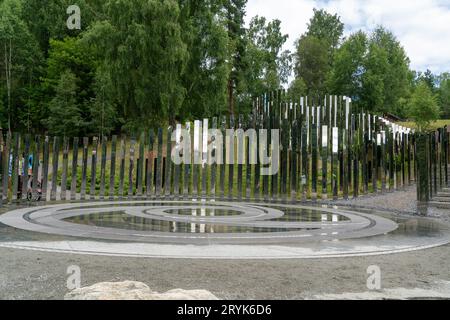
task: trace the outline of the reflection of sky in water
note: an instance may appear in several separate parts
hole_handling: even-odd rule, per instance
[[[195,223],[177,222],[149,219],[131,216],[123,212],[111,212],[109,213],[100,213],[69,218],[63,220],[68,222],[81,224],[100,227],[117,228],[140,231],[153,231],[160,232],[183,233],[247,233],[280,232],[297,231],[301,229],[275,228],[247,227]],[[195,212],[198,210],[190,210]]]
[[[175,202],[171,204],[167,203],[151,202],[153,203],[141,203],[141,202],[121,204],[119,203],[113,203],[106,205],[101,205],[83,206],[79,208],[86,209],[94,209],[103,208],[112,208],[135,207],[151,208],[158,207],[169,207],[178,206],[176,207],[185,206],[188,208],[191,206],[200,206],[205,204],[201,202],[197,202],[190,201],[186,202]],[[75,210],[72,208],[63,209],[58,210],[62,212]],[[207,206],[212,207],[217,206],[213,203],[208,203]],[[223,205],[217,204],[219,206],[227,206]]]
[[[242,227],[206,224],[198,224],[147,219],[128,215],[122,211],[92,214],[67,219],[64,221],[81,224],[102,227],[119,228],[142,231],[153,231],[181,233],[249,233],[298,231],[300,229]],[[397,230],[386,235],[375,236],[370,239],[387,240],[404,239],[408,237],[440,237],[450,235],[449,227],[437,221],[419,217],[394,217],[388,213],[378,213],[383,217],[393,220],[399,225]],[[288,222],[332,222],[348,221],[346,217],[334,214],[325,213],[317,209],[285,208],[281,206],[270,206],[273,208],[285,212],[285,216],[267,221]],[[221,217],[242,215],[242,213],[233,209],[228,210],[222,207],[217,209],[203,208],[189,208],[189,206],[198,206],[202,203],[190,203],[177,203],[176,206],[186,205],[186,209],[167,209],[167,213],[172,215],[206,217],[216,216]],[[56,241],[72,238],[61,236],[44,234],[15,229],[4,225],[0,223],[0,241],[17,241],[24,240],[36,241],[43,240]],[[155,207],[168,206],[168,203],[137,203],[125,205],[135,207]],[[119,208],[123,206],[119,204],[104,206],[92,206],[94,213],[96,208],[103,207]],[[374,213],[370,210],[358,210],[365,213]],[[0,213],[7,211],[6,207]],[[210,208],[215,204],[208,204]]]
[[[418,237],[429,237],[440,236],[444,233],[449,233],[449,228],[438,222],[425,219],[407,218],[397,218],[399,219],[390,218],[394,221],[399,225],[398,229],[390,234],[395,236],[396,235],[412,235]]]
[[[347,217],[340,215],[328,213],[325,213],[322,211],[314,209],[296,208],[272,207],[271,208],[282,211],[286,214],[282,217],[270,220],[268,221],[287,222],[331,222],[350,221]]]
[[[169,209],[164,211],[165,213],[184,216],[192,216],[207,217],[236,216],[241,215],[244,213],[243,212],[232,210],[221,209],[199,208],[191,209],[185,208],[187,209]]]

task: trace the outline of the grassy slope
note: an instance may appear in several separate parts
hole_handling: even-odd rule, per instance
[[[436,129],[445,127],[446,125],[450,127],[450,119],[448,120],[439,120],[435,122],[434,122],[430,125],[430,129],[434,130]],[[400,125],[411,128],[416,128],[416,126],[414,122],[402,122],[398,124]]]

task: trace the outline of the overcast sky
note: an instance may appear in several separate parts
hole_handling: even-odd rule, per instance
[[[248,0],[247,11],[247,22],[255,15],[265,16],[269,19],[279,18],[282,22],[282,30],[285,34],[289,34],[289,39],[286,48],[292,50],[294,41],[306,30],[307,24],[313,13],[313,8],[323,8],[332,13],[336,13],[341,16],[341,20],[345,25],[345,35],[350,34],[360,29],[367,31],[373,30],[377,25],[381,24],[394,33],[403,45],[411,61],[411,67],[416,70],[424,71],[428,68],[436,73],[450,71],[450,0]]]

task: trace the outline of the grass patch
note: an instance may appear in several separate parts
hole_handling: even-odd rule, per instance
[[[446,119],[448,120],[438,120],[430,124],[430,130],[436,130],[443,127],[448,126],[450,127],[450,119]],[[397,124],[413,129],[417,129],[415,122],[409,121],[407,122],[400,122]]]

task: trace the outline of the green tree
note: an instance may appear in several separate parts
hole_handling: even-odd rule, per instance
[[[330,76],[331,68],[333,64],[335,52],[339,45],[343,35],[344,25],[337,14],[333,15],[323,10],[314,9],[314,13],[308,25],[308,30],[297,42],[294,56],[295,64],[294,68],[296,80],[301,78],[306,85],[308,95],[324,95],[328,92],[327,80]]]
[[[437,76],[433,74],[431,70],[427,69],[424,73],[420,72],[417,75],[416,81],[418,82],[423,81],[427,84],[432,91],[432,92],[436,93],[438,88],[437,89],[436,82],[438,81]]]
[[[228,35],[224,24],[223,19],[216,19],[220,14],[222,7],[222,0],[207,0],[203,1],[189,0],[180,1],[180,23],[182,27],[182,37],[187,46],[188,57],[185,71],[182,78],[183,85],[186,89],[186,95],[180,112],[181,118],[186,118],[191,117],[198,118],[207,117],[220,114],[227,110],[227,97],[226,93],[228,76],[229,72],[227,61],[227,55]]]
[[[43,86],[51,88],[60,80],[60,76],[64,71],[69,70],[80,80],[80,85],[78,95],[80,102],[85,101],[92,97],[94,94],[92,87],[94,80],[97,66],[99,62],[90,48],[77,38],[68,37],[62,40],[50,40],[50,47],[49,56],[47,60],[47,64],[46,75],[43,79]]]
[[[245,33],[246,33],[244,25],[245,11],[247,0],[224,0],[223,14],[226,26],[228,37],[228,63],[229,73],[227,86],[228,108],[230,115],[235,113],[236,96],[245,91],[244,74],[248,67],[245,63],[246,45]]]
[[[355,103],[360,103],[362,92],[363,77],[365,70],[365,63],[368,47],[368,40],[366,34],[360,31],[351,35],[336,52],[334,64],[329,76],[329,86],[330,92],[351,97]]]
[[[405,117],[407,112],[406,103],[410,97],[413,84],[413,74],[409,68],[409,60],[404,50],[393,34],[382,27],[378,27],[369,37],[361,31],[351,35],[336,52],[333,66],[328,79],[328,86],[333,93],[352,97],[355,105],[367,110],[380,113],[391,112],[401,117]]]
[[[288,97],[293,100],[298,100],[300,96],[301,97],[306,95],[307,93],[307,87],[303,79],[301,78],[296,78],[290,83],[288,93]]]
[[[49,40],[52,38],[62,39],[67,34],[66,19],[66,10],[65,1],[61,0],[26,0],[22,15],[25,22],[26,22],[29,29],[39,43],[41,49],[46,56],[50,46]]]
[[[6,112],[2,97],[3,97],[3,94],[1,89],[0,91],[0,128],[3,128],[3,125],[1,124],[7,123],[7,112]]]
[[[105,4],[107,19],[97,22],[83,38],[96,50],[103,62],[103,66],[111,79],[114,88],[112,92],[116,101],[123,107],[122,114],[127,120],[126,129],[130,131],[135,131],[161,124],[166,119],[174,119],[179,112],[185,95],[185,89],[182,83],[181,75],[183,74],[187,59],[186,45],[182,40],[182,33],[179,21],[180,10],[176,0],[150,0],[145,2],[138,0],[108,0]]]
[[[333,15],[329,13],[322,9],[318,10],[313,8],[314,13],[308,25],[308,30],[306,34],[308,36],[312,36],[318,39],[325,41],[328,45],[330,54],[332,54],[338,47],[342,38],[344,29],[344,25],[341,21],[339,16],[336,14]]]
[[[4,84],[4,93],[6,102],[4,111],[7,122],[8,129],[11,130],[13,125],[17,127],[24,113],[28,112],[22,107],[28,97],[24,88],[28,85],[37,81],[42,60],[36,41],[29,31],[26,24],[21,18],[23,7],[22,1],[18,0],[3,0],[0,4],[0,53],[1,51],[0,67],[1,72],[0,79],[1,83]]]
[[[41,133],[45,131],[45,128],[42,120],[47,113],[43,111],[48,109],[48,103],[45,99],[47,98],[44,93],[39,83],[35,79],[31,78],[34,74],[30,74],[30,81],[22,86],[20,90],[22,97],[22,102],[16,117],[20,126],[15,128],[19,130],[25,130],[29,133]]]
[[[443,73],[443,74],[439,76],[439,88],[438,92],[439,96],[439,100],[441,108],[442,114],[441,113],[442,118],[446,119],[450,119],[450,74],[448,73]]]
[[[106,73],[99,67],[95,80],[94,89],[96,93],[95,97],[91,99],[89,104],[90,120],[88,123],[89,130],[97,136],[102,137],[109,135],[113,131],[118,120],[117,115],[117,108],[113,101],[111,101],[113,87],[110,79],[107,73]]]
[[[364,62],[364,67],[365,71],[362,76],[361,107],[365,110],[376,112],[393,112],[390,108],[386,108],[386,91],[389,89],[386,85],[385,81],[386,75],[390,72],[389,67],[389,59],[386,51],[375,43],[370,42],[368,46],[368,52]]]
[[[58,40],[62,40],[67,37],[74,37],[78,36],[94,22],[103,16],[103,0],[79,0],[75,2],[72,0],[22,0],[25,4],[22,16],[30,31],[38,42],[45,57],[46,57],[51,46],[50,39]],[[68,16],[66,11],[69,6],[74,4],[79,5],[81,13],[81,30],[69,30],[66,23]]]
[[[80,129],[79,133],[88,135],[93,133],[89,126],[91,114],[90,112],[91,100],[95,98],[96,94],[95,89],[95,78],[98,62],[92,51],[92,49],[79,39],[71,37],[67,37],[62,40],[50,40],[50,48],[48,54],[46,74],[42,79],[41,88],[41,99],[43,103],[39,106],[42,119],[49,117],[49,104],[55,95],[62,74],[68,70],[77,78],[76,96],[77,104],[80,110],[83,122],[86,126]]]
[[[295,61],[294,70],[296,79],[302,79],[306,85],[308,95],[322,95],[327,92],[326,83],[330,69],[330,57],[327,50],[328,47],[326,42],[313,36],[303,36],[297,43],[297,50],[295,56]]]
[[[288,35],[283,35],[281,31],[281,21],[275,20],[269,22],[263,17],[256,16],[251,20],[249,28],[247,31],[247,43],[246,64],[248,68],[245,73],[245,80],[246,88],[245,93],[240,96],[241,103],[250,107],[253,98],[268,92],[280,89],[281,85],[287,83],[291,70],[291,56],[289,51],[283,51],[282,48],[288,38]]]
[[[401,117],[406,115],[402,102],[409,97],[411,93],[412,73],[409,68],[410,61],[406,54],[404,49],[394,35],[389,31],[382,27],[378,27],[371,36],[369,42],[369,49],[368,56],[366,60],[366,75],[364,81],[364,93],[367,98],[365,109],[381,112],[389,112],[400,115]],[[372,93],[369,92],[373,89]]]
[[[55,96],[50,103],[49,107],[50,111],[48,119],[44,120],[49,129],[49,133],[53,135],[64,136],[76,136],[81,128],[83,127],[83,121],[81,116],[81,112],[78,106],[76,97],[77,93],[77,83],[78,79],[76,77],[71,71],[67,70],[61,76],[55,91]]]
[[[416,122],[417,127],[419,131],[425,131],[428,129],[431,122],[438,119],[440,112],[437,97],[433,93],[425,81],[421,81],[417,86],[414,91],[411,98],[409,105],[409,117]]]

